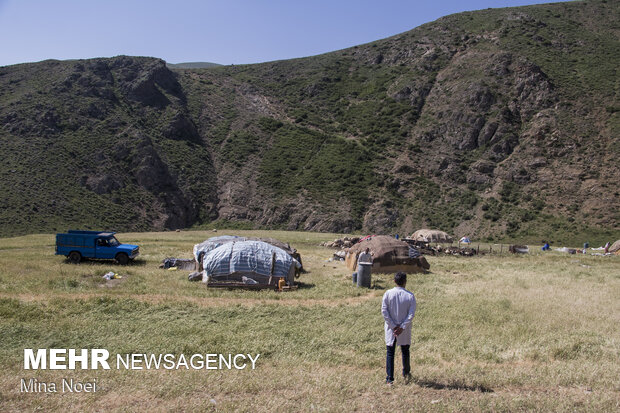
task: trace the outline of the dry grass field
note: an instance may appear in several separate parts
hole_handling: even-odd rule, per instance
[[[474,257],[429,257],[431,273],[410,275],[407,287],[417,295],[418,307],[413,328],[412,358],[413,382],[407,385],[398,376],[394,387],[384,385],[384,348],[380,301],[384,290],[393,286],[389,275],[373,276],[373,289],[363,291],[353,286],[344,263],[327,261],[333,252],[318,243],[338,237],[334,234],[266,231],[227,231],[239,235],[267,235],[289,242],[300,251],[308,273],[301,276],[301,288],[291,292],[209,290],[203,284],[187,282],[187,271],[158,270],[158,264],[167,256],[191,258],[192,245],[216,234],[207,231],[118,234],[119,241],[141,245],[140,260],[125,267],[93,261],[74,266],[54,254],[54,235],[34,235],[0,240],[0,411],[414,411],[618,411],[620,407],[620,257],[600,257],[535,251],[528,255],[490,255]],[[261,353],[255,370],[23,370],[23,348],[105,348],[112,354],[143,353],[193,354],[198,353]],[[20,379],[35,377],[41,382],[58,382],[63,378],[98,381],[97,393],[20,393]],[[122,281],[107,286],[100,276],[111,270],[123,275]]]

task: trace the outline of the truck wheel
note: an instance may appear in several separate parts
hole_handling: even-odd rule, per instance
[[[72,251],[68,256],[69,261],[74,264],[78,264],[81,261],[82,257],[80,253],[76,251]]]
[[[127,254],[123,253],[118,253],[115,258],[116,258],[116,260],[119,264],[124,265],[128,264],[129,260],[129,258]]]

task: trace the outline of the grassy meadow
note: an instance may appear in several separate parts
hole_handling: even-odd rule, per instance
[[[340,236],[336,234],[266,231],[188,231],[176,232],[118,234],[119,241],[142,246],[138,261],[125,267],[95,261],[73,266],[54,254],[54,235],[33,235],[0,240],[0,411],[314,411],[618,411],[620,407],[620,257],[598,257],[535,251],[529,255],[498,254],[475,257],[429,257],[431,273],[409,275],[407,287],[417,296],[418,308],[413,326],[412,359],[413,382],[406,385],[398,375],[394,387],[385,387],[383,325],[380,309],[381,296],[392,284],[390,275],[373,275],[372,290],[354,288],[344,263],[328,261],[333,251],[318,245]],[[193,245],[209,237],[226,233],[276,237],[299,249],[308,273],[301,276],[299,289],[291,292],[209,290],[201,283],[187,282],[188,271],[160,270],[157,265],[166,257],[190,258]],[[62,370],[25,371],[23,367],[23,348],[106,348],[114,361],[117,353],[170,353],[190,355],[196,353],[261,353],[254,370],[115,370]],[[89,394],[50,394],[20,393],[20,379],[32,377],[45,381],[97,379],[99,391]],[[111,270],[124,277],[108,286],[100,277]],[[400,350],[396,356],[396,374],[400,368]]]

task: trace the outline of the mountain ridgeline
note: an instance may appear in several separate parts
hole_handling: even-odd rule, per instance
[[[80,228],[144,231],[192,227],[233,226],[322,231],[406,234],[424,226],[481,239],[566,240],[578,237],[595,241],[620,237],[620,189],[618,185],[620,151],[619,84],[620,51],[619,2],[602,0],[551,4],[470,12],[448,16],[394,37],[314,57],[260,64],[191,69],[170,68],[160,59],[122,56],[106,59],[55,61],[0,67],[0,147],[5,156],[0,164],[0,232],[2,236]]]

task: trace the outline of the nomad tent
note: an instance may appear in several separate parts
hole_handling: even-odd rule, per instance
[[[445,232],[437,230],[424,229],[420,229],[413,233],[410,238],[416,241],[426,242],[431,243],[431,242],[440,243],[453,243],[453,238]]]
[[[423,272],[431,267],[423,256],[412,258],[414,254],[410,254],[410,247],[406,242],[398,240],[390,236],[379,235],[359,242],[347,250],[345,258],[346,265],[351,271],[355,271],[357,266],[357,256],[368,247],[373,258],[372,273],[388,273],[400,271],[411,273]]]
[[[196,262],[201,263],[201,256],[210,251],[220,246],[230,242],[249,241],[262,241],[279,248],[283,250],[293,258],[301,265],[302,265],[301,257],[297,250],[293,248],[289,244],[273,238],[238,237],[240,236],[223,235],[223,236],[212,237],[201,243],[194,246],[193,251]],[[301,266],[300,271],[304,269]]]
[[[242,283],[250,285],[277,286],[280,279],[284,280],[289,286],[294,284],[295,269],[301,265],[285,251],[262,241],[234,241],[221,244],[207,251],[199,253],[203,270],[203,282],[208,284],[216,282],[231,282]]]

